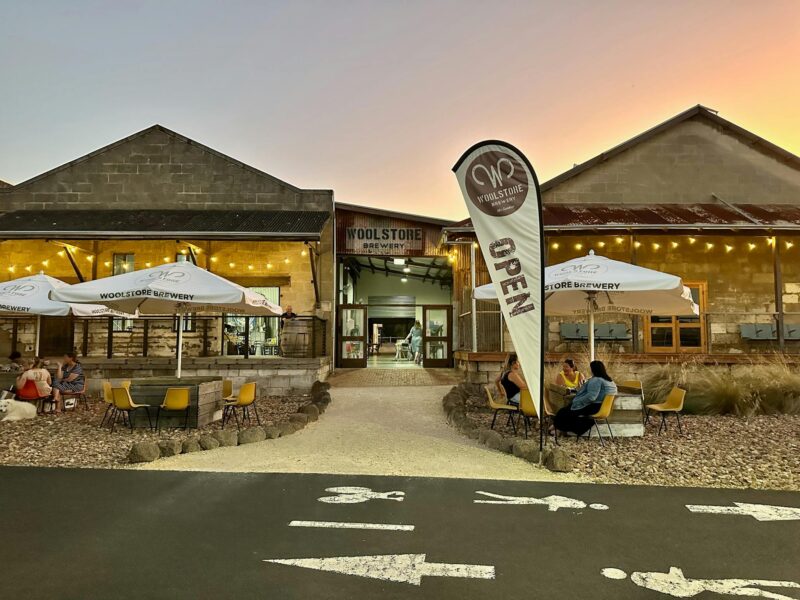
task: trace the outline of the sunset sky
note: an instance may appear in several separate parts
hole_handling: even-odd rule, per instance
[[[800,0],[772,1],[557,1],[547,2],[465,1],[191,1],[165,0],[136,2],[0,0],[4,24],[0,45],[0,179],[15,184],[157,122],[300,187],[332,188],[338,201],[457,219],[467,215],[451,166],[468,146],[487,137],[507,140],[526,152],[543,181],[698,103],[796,154],[800,154]]]

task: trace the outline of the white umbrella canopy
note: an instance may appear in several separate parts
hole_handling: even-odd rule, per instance
[[[82,317],[115,316],[129,318],[135,317],[135,314],[130,314],[109,308],[103,305],[93,304],[72,304],[50,299],[49,295],[52,291],[67,288],[69,284],[44,274],[40,273],[0,284],[0,314],[19,316],[23,315],[48,316],[66,316],[71,315]],[[37,330],[35,348],[35,355],[39,354],[39,319],[37,319]]]
[[[589,255],[545,268],[545,313],[552,316],[588,315],[590,323],[589,331],[591,355],[594,359],[593,316],[599,313],[608,313],[640,315],[690,316],[699,314],[699,308],[693,300],[690,289],[677,276],[614,260],[590,252]],[[498,300],[493,283],[475,288],[474,297],[480,300]]]
[[[111,308],[124,311],[135,310],[142,314],[169,315],[177,314],[179,318],[178,331],[178,360],[176,372],[177,377],[181,377],[183,317],[188,312],[200,311],[269,316],[280,316],[282,309],[259,294],[188,262],[176,262],[74,285],[53,291],[50,298],[75,303],[100,303]]]

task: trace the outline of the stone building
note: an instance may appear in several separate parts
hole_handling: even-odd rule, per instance
[[[604,318],[598,321],[596,332],[602,350],[627,354],[630,361],[669,360],[689,354],[710,362],[735,361],[774,351],[800,354],[800,158],[718,116],[715,112],[699,105],[575,167],[541,185],[548,264],[557,264],[589,252],[679,275],[693,291],[702,311],[698,319],[665,316]],[[445,238],[457,256],[453,272],[455,314],[460,315],[457,360],[476,369],[479,361],[497,362],[512,347],[495,304],[471,301],[472,287],[491,281],[479,251],[475,255],[475,283],[470,275],[470,245],[475,239],[470,220],[444,228]],[[548,318],[547,345],[552,360],[585,350],[588,336],[584,320]],[[474,322],[480,335],[471,337]]]
[[[161,126],[156,125],[16,185],[0,186],[0,279],[9,280],[41,271],[70,283],[94,279],[174,261],[182,257],[242,285],[254,289],[284,306],[291,305],[324,340],[325,356],[330,356],[332,345],[331,326],[334,300],[333,191],[301,189]],[[74,347],[89,364],[127,364],[119,373],[134,369],[134,358],[146,357],[166,374],[172,369],[176,350],[176,326],[172,318],[74,320],[54,317],[41,319],[41,354],[54,356]],[[197,314],[186,324],[185,343],[190,375],[193,363],[200,372],[213,364],[249,359],[248,369],[258,368],[258,359],[277,354],[277,319]],[[0,351],[32,352],[35,335],[34,319],[0,317]],[[282,362],[283,376],[306,376]],[[328,357],[315,357],[313,370],[328,364]]]

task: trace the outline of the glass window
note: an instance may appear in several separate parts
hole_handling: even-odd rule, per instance
[[[679,342],[681,347],[688,348],[686,347],[699,348],[702,344],[702,335],[700,327],[681,327],[680,329]]]
[[[432,309],[426,311],[427,321],[425,324],[426,330],[426,336],[431,337],[446,337],[447,333],[447,315],[448,311],[445,309]]]
[[[247,354],[255,356],[279,356],[280,317],[258,317],[234,315],[226,315],[223,319],[223,355],[246,355],[245,349],[246,338],[249,346]],[[250,289],[276,304],[280,304],[280,287],[251,287]]]
[[[673,347],[673,329],[670,327],[652,327],[650,338],[651,346],[659,348],[669,347]]]

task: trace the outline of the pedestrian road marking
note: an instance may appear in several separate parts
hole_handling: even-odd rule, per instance
[[[426,554],[397,554],[393,555],[350,556],[318,558],[280,559],[265,559],[264,562],[272,563],[388,581],[420,585],[423,576],[486,579],[495,579],[495,567],[488,565],[456,564],[426,562]]]
[[[401,491],[378,492],[366,487],[331,487],[324,490],[336,494],[335,496],[326,496],[318,498],[318,501],[333,504],[340,503],[344,504],[361,503],[373,500],[386,500],[403,501],[406,493]]]
[[[685,577],[681,568],[671,567],[668,573],[652,572],[633,572],[630,577],[631,581],[640,587],[666,595],[682,598],[693,597],[706,592],[722,595],[742,596],[768,598],[774,600],[797,600],[792,597],[764,590],[759,588],[777,588],[800,589],[800,584],[790,581],[763,580],[753,579],[693,579]],[[621,580],[626,578],[627,574],[619,568],[605,568],[600,571],[603,576],[610,579]]]
[[[608,505],[598,503],[588,504],[582,501],[562,496],[552,495],[543,498],[512,496],[508,496],[482,491],[476,491],[476,494],[482,495],[492,499],[491,500],[481,499],[475,499],[473,503],[484,504],[515,505],[546,505],[549,511],[554,512],[561,508],[581,509],[587,507],[597,510],[608,510]]]
[[[415,525],[393,524],[369,523],[343,522],[321,521],[312,521],[294,520],[289,523],[290,527],[332,528],[337,529],[352,529],[375,530],[404,531],[414,531]]]
[[[746,516],[750,516],[760,521],[800,520],[800,508],[733,502],[734,506],[694,505],[686,505],[687,509],[694,513],[719,514],[729,514]]]

